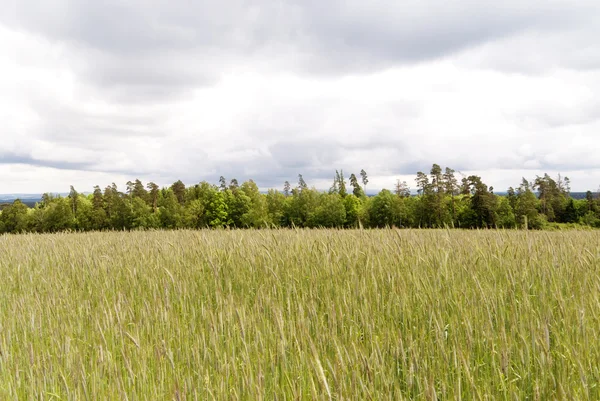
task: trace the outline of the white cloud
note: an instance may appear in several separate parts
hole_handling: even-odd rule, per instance
[[[16,1],[0,21],[0,160],[0,192],[64,191],[73,183],[81,191],[135,178],[167,185],[179,178],[190,184],[206,179],[215,182],[220,175],[241,180],[253,177],[263,188],[277,186],[302,174],[310,185],[327,188],[336,169],[343,169],[347,175],[365,168],[370,174],[370,188],[392,187],[397,177],[414,186],[414,173],[437,163],[480,176],[499,191],[544,172],[571,176],[574,190],[594,189],[600,181],[600,167],[594,159],[600,150],[599,128],[600,46],[596,44],[598,8],[594,2],[541,2],[526,9],[516,2],[494,9],[466,0],[455,11],[434,0],[435,12],[416,3],[402,10],[387,2],[332,2],[320,8],[308,0],[302,7],[285,1],[278,6],[261,7],[257,0],[248,8],[233,0],[227,9],[214,9],[226,20],[205,17],[202,6],[188,10],[179,3],[170,9],[160,2],[141,5],[133,2],[110,22],[117,3],[87,7],[85,3],[64,0],[45,13],[29,14]]]

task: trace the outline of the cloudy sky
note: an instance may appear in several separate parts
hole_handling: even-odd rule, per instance
[[[72,183],[80,192],[136,178],[168,185],[179,178],[189,185],[205,180],[216,183],[220,175],[242,181],[252,177],[262,188],[279,187],[302,172],[309,185],[327,189],[337,168],[357,173],[363,168],[370,174],[370,189],[391,188],[398,178],[414,186],[414,173],[429,170],[433,162],[479,176],[499,191],[543,172],[570,176],[574,190],[597,189],[600,181],[600,2],[596,0],[509,0],[492,2],[477,0],[104,0],[3,0],[0,22],[0,193],[66,191]]]

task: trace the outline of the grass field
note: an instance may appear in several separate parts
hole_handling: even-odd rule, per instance
[[[373,399],[507,400],[600,399],[600,232],[561,232],[405,230],[345,231],[197,231],[0,236],[0,399],[5,400],[219,400]]]

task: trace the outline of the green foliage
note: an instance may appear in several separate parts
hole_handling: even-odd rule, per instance
[[[2,233],[7,232],[9,233],[14,232],[24,232],[27,228],[27,223],[28,207],[19,200],[17,199],[10,205],[2,210],[0,214],[0,229]]]
[[[215,189],[210,192],[207,206],[206,207],[206,215],[207,221],[209,226],[215,228],[224,227],[230,224],[230,221],[228,217],[228,205],[227,205],[224,193]]]
[[[357,198],[361,198],[365,195],[363,190],[358,182],[358,180],[355,174],[351,174],[350,179],[350,184],[353,189],[352,194]]]
[[[227,205],[228,215],[229,219],[234,226],[243,227],[244,225],[242,217],[250,211],[251,205],[251,200],[244,191],[240,190],[238,186],[223,192],[226,205]]]
[[[75,228],[80,231],[89,231],[94,229],[93,222],[93,204],[91,199],[82,194],[79,194],[76,200],[76,207],[77,213],[75,217]]]
[[[516,228],[517,224],[515,215],[510,205],[509,199],[505,197],[496,196],[496,201],[497,207],[496,209],[497,217],[496,221],[498,228]]]
[[[266,197],[266,201],[268,217],[268,221],[272,224],[276,226],[286,226],[286,217],[285,215],[287,196],[289,196],[272,189],[268,191]]]
[[[293,192],[286,205],[286,216],[287,214],[286,224],[291,226],[302,227],[308,227],[312,216],[319,204],[319,193],[313,189],[304,188],[300,190],[296,189]]]
[[[333,185],[328,194],[308,187],[302,175],[298,175],[298,186],[292,189],[289,181],[285,181],[283,194],[273,189],[263,194],[252,179],[240,184],[234,177],[228,185],[224,177],[220,177],[218,186],[205,182],[187,187],[180,180],[161,190],[157,184],[150,182],[146,186],[139,180],[127,181],[125,194],[114,183],[103,190],[95,185],[93,193],[87,196],[79,193],[72,187],[66,199],[45,193],[37,206],[30,210],[20,202],[5,206],[4,216],[0,215],[0,232],[53,232],[73,229],[79,231],[106,230],[208,228],[322,227],[371,228],[381,227],[432,228],[452,227],[465,228],[501,228],[562,229],[560,224],[576,224],[582,227],[598,227],[600,218],[600,201],[589,191],[585,199],[575,200],[569,196],[570,182],[567,177],[554,179],[546,174],[530,182],[524,178],[516,190],[511,187],[505,197],[496,195],[478,176],[463,176],[459,185],[453,169],[433,164],[429,174],[418,172],[416,178],[418,196],[412,196],[408,184],[397,179],[393,193],[385,189],[373,197],[366,197],[355,173],[348,178],[353,193],[347,193],[343,170],[336,171]],[[369,181],[363,169],[360,175],[364,186]]]
[[[43,217],[41,231],[44,232],[55,232],[67,230],[75,228],[76,223],[73,212],[71,202],[69,198],[55,198],[41,210]]]
[[[346,221],[346,211],[343,197],[337,193],[331,194],[321,194],[318,200],[318,204],[313,213],[311,213],[306,225],[309,227],[324,227],[328,228],[339,227],[343,227]]]
[[[401,210],[402,208],[400,198],[389,191],[384,189],[376,196],[373,199],[369,206],[370,224],[375,227],[381,227],[402,226],[402,215]]]
[[[184,204],[185,200],[185,192],[186,188],[184,184],[181,180],[179,180],[173,184],[170,189],[171,189],[177,200],[179,204]]]
[[[158,228],[159,220],[156,216],[152,214],[152,209],[145,201],[142,197],[137,197],[133,199],[131,207],[132,224],[132,228],[142,229],[153,228]]]
[[[596,228],[600,228],[600,218],[597,216],[595,212],[590,210],[586,214],[581,217],[580,222],[582,224],[587,226]]]
[[[529,228],[538,229],[542,227],[543,222],[539,215],[538,208],[538,200],[534,193],[529,188],[527,185],[523,185],[520,189],[517,196],[515,211],[517,221],[523,228],[526,221]]]
[[[346,219],[344,226],[351,228],[355,228],[359,227],[359,223],[361,220],[361,215],[362,203],[361,199],[354,194],[350,194],[344,198],[344,204]]]
[[[161,227],[172,229],[180,228],[183,219],[182,212],[182,208],[177,197],[171,188],[166,190],[162,190],[158,199],[158,210],[160,223]]]

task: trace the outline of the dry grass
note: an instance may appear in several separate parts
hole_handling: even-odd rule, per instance
[[[418,231],[333,231],[200,231],[0,236],[0,400],[93,400],[124,399],[135,400],[434,399],[546,400],[557,399],[600,399],[600,232]]]

